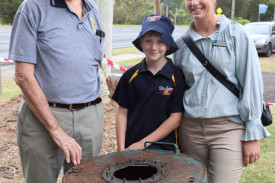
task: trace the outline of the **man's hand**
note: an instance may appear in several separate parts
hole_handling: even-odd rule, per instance
[[[251,164],[257,161],[260,157],[260,146],[258,140],[253,140],[255,141],[243,141],[243,152],[244,160],[244,164],[245,168],[248,164]]]
[[[50,133],[54,141],[64,153],[66,158],[66,162],[69,163],[70,163],[70,157],[71,157],[73,164],[76,165],[80,164],[80,160],[82,159],[82,149],[76,141],[65,133],[60,127],[59,129],[51,133],[50,131]]]

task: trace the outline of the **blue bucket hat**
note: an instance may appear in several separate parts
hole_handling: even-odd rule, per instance
[[[164,54],[167,55],[174,53],[176,50],[177,52],[178,47],[175,42],[172,36],[173,30],[174,30],[174,26],[170,19],[168,17],[159,15],[157,14],[152,14],[145,17],[142,24],[142,28],[140,33],[138,37],[132,42],[136,48],[143,52],[143,50],[140,44],[140,42],[139,40],[143,35],[149,31],[154,31],[158,32],[162,34],[162,40],[168,45],[172,47]]]

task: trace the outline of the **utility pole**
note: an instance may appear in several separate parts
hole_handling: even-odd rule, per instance
[[[0,95],[2,95],[2,86],[1,79],[2,81],[1,74],[1,63],[0,65]]]
[[[113,16],[113,8],[115,1],[116,0],[95,0],[95,1],[98,6],[101,18],[102,29],[105,33],[104,46],[104,50],[105,58],[110,59],[111,61],[112,53],[112,36]],[[101,92],[101,96],[103,100],[104,103],[109,103],[110,100],[109,95],[110,93],[105,79],[111,77],[111,67],[107,65],[103,64],[102,64],[100,72],[101,83],[102,85]]]
[[[163,4],[167,5],[166,6],[166,15],[168,18],[168,6],[170,5],[171,1],[172,0],[163,0]]]
[[[232,0],[232,5],[231,18],[232,22],[234,20],[235,8],[235,0]]]
[[[155,14],[157,14],[161,15],[160,1],[161,0],[154,0],[154,10]]]

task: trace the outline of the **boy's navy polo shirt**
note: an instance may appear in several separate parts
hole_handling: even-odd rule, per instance
[[[171,113],[183,112],[183,106],[182,101],[184,92],[186,87],[183,73],[180,68],[176,67],[169,58],[166,58],[168,61],[164,67],[155,75],[154,75],[148,70],[144,59],[138,64],[129,69],[124,73],[119,82],[115,92],[112,98],[114,100],[122,107],[128,109],[127,122],[127,126],[125,142],[125,149],[132,144],[139,141],[154,131],[169,117]],[[173,132],[159,142],[164,142],[175,143],[175,132]],[[173,149],[172,145],[170,149]]]

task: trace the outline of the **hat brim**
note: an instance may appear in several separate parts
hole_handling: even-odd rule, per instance
[[[140,32],[139,36],[132,42],[135,47],[142,52],[143,52],[143,50],[140,44],[140,38],[149,31],[155,31],[160,33],[161,35],[162,33],[162,39],[166,44],[170,46],[170,48],[165,54],[165,55],[169,55],[173,53],[178,50],[178,47],[173,38],[169,33],[169,35],[165,34],[166,30],[164,30],[162,26],[154,25],[155,26],[144,28],[145,29],[141,32]]]

